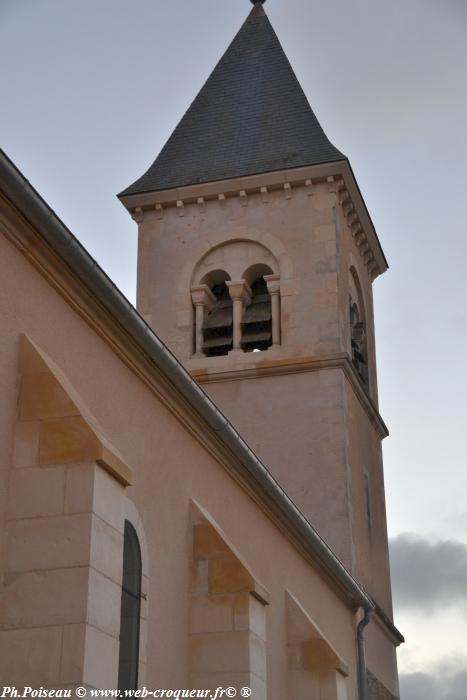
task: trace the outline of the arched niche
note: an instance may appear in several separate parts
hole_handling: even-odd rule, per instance
[[[268,288],[268,280],[274,273],[269,265],[262,263],[256,263],[247,268],[242,276],[251,289],[251,302],[245,310],[242,325],[242,347],[245,352],[259,352],[267,350],[273,343],[273,327],[271,294]]]
[[[227,355],[233,347],[233,303],[229,291],[228,284],[231,280],[230,276],[225,270],[216,269],[208,272],[201,278],[199,285],[192,287],[195,291],[193,299],[196,300],[196,295],[201,293],[203,298],[202,313],[198,311],[198,317],[196,321],[196,326],[200,325],[201,337],[197,341],[197,346],[201,345],[201,350],[204,355],[210,357]]]
[[[368,367],[367,319],[361,286],[356,269],[352,266],[349,271],[349,299],[350,351],[352,363],[364,384],[368,385],[369,380]]]

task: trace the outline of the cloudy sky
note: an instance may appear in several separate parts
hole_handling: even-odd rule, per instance
[[[467,0],[267,0],[266,9],[316,113],[334,144],[349,156],[391,267],[375,286],[381,412],[392,431],[384,446],[396,621],[408,639],[399,656],[403,700],[465,700],[467,684],[467,404],[466,400],[467,292],[466,170],[467,156]],[[0,72],[3,100],[0,116],[1,145],[131,300],[135,297],[136,227],[114,195],[141,175],[152,161],[252,7],[244,0],[0,0]]]

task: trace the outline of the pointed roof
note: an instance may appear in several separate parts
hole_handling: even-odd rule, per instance
[[[247,19],[155,161],[144,175],[119,196],[160,190],[299,167],[344,160],[345,156],[330,143],[313,112],[261,3],[256,3]]]

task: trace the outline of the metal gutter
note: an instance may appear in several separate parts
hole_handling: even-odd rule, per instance
[[[298,509],[227,419],[156,335],[116,286],[5,154],[0,149],[0,190],[40,234],[48,244],[97,298],[110,314],[177,389],[241,463],[253,481],[274,504],[287,521],[288,528],[299,542],[301,547],[324,567],[340,584],[356,607],[361,606],[366,611],[375,611],[375,604],[371,598],[352,576]]]
[[[371,619],[371,612],[367,610],[364,610],[364,616],[357,626],[357,665],[358,687],[358,694],[359,700],[368,700],[368,687],[367,672],[365,648],[364,632]]]

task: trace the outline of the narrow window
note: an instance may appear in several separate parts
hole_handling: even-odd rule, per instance
[[[136,690],[138,682],[140,622],[141,582],[142,571],[140,546],[135,529],[129,522],[125,520],[123,562],[120,636],[118,690]]]
[[[226,282],[222,281],[212,286],[211,290],[216,298],[216,302],[213,308],[205,317],[203,328],[203,350],[206,356],[210,357],[215,356],[227,355],[233,347],[233,305]]]
[[[272,322],[271,299],[265,280],[262,276],[254,282],[251,287],[252,291],[252,298],[251,303],[245,311],[244,319],[242,325],[242,346],[245,352],[260,351],[267,350],[272,344]]]
[[[252,294],[251,302],[245,311],[242,324],[242,347],[245,352],[266,351],[273,343],[273,318],[271,297],[266,279],[268,275],[272,275],[272,270],[265,264],[256,264],[246,270],[243,276],[250,286]],[[275,320],[279,323],[279,319]]]
[[[350,276],[349,310],[350,330],[351,356],[352,362],[360,377],[366,386],[369,383],[368,370],[368,356],[365,318],[363,301],[358,280],[352,268]]]

